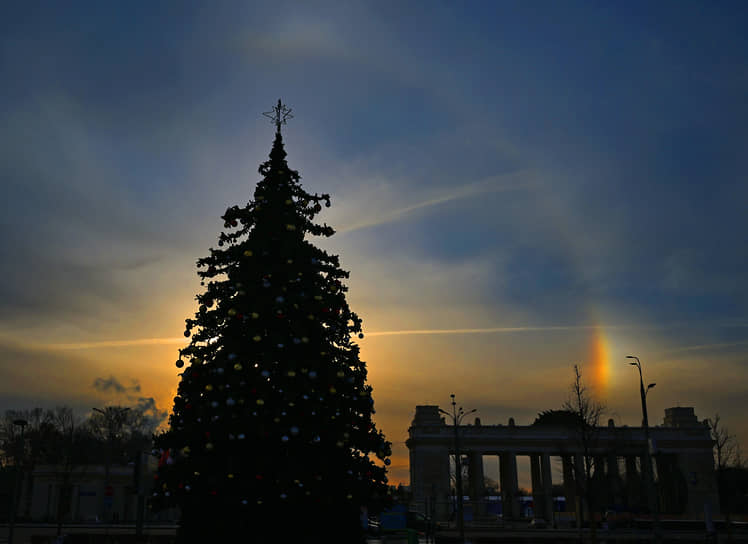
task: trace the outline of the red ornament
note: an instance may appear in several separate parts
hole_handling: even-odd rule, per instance
[[[259,474],[258,474],[254,477],[258,480],[262,480],[263,478],[263,476]]]
[[[210,438],[210,432],[208,431],[205,432],[205,437],[208,438]]]

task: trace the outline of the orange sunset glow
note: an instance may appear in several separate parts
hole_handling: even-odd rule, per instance
[[[467,8],[457,3],[269,3],[251,2],[166,6],[156,3],[48,4],[17,2],[0,16],[0,183],[3,189],[0,248],[0,410],[70,407],[82,418],[105,406],[151,406],[149,414],[165,429],[185,370],[176,360],[191,341],[184,320],[194,319],[211,279],[197,277],[197,262],[225,245],[221,234],[235,228],[222,219],[230,206],[251,207],[280,124],[262,116],[281,97],[294,111],[281,131],[288,169],[298,171],[304,192],[331,196],[313,221],[336,230],[330,238],[302,232],[314,247],[339,257],[346,303],[362,320],[363,337],[353,334],[373,392],[376,426],[393,445],[388,483],[410,485],[407,433],[418,405],[448,406],[451,394],[484,425],[531,425],[541,411],[562,409],[579,364],[584,382],[618,427],[642,424],[638,373],[625,356],[640,357],[645,383],[657,383],[646,398],[651,426],[662,425],[667,407],[693,407],[699,422],[718,415],[745,452],[748,447],[748,227],[748,139],[746,10],[708,3],[651,3],[629,11],[627,3],[476,3]]]

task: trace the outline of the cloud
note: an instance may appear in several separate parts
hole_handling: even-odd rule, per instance
[[[137,380],[132,380],[133,385],[129,386],[125,386],[116,378],[110,375],[108,378],[97,377],[93,383],[93,388],[100,392],[112,392],[117,394],[134,393],[139,393],[141,390],[141,386]]]
[[[44,349],[57,350],[79,350],[105,348],[138,346],[184,344],[185,340],[184,337],[175,337],[171,338],[151,338],[135,339],[117,340],[89,342],[69,343],[45,344],[40,347]]]
[[[412,217],[412,212],[438,206],[455,200],[476,197],[486,193],[521,190],[529,187],[530,183],[524,179],[526,172],[517,172],[502,176],[493,176],[486,179],[460,186],[459,188],[442,191],[427,200],[419,201],[404,207],[396,207],[394,199],[402,200],[402,193],[396,194],[391,194],[388,202],[372,206],[371,199],[358,197],[357,200],[360,207],[357,211],[349,208],[347,212],[348,217],[354,215],[358,218],[342,225],[336,229],[338,233],[346,233],[362,229],[390,223]]]

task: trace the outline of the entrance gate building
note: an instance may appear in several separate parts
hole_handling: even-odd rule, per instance
[[[539,417],[533,425],[517,426],[511,417],[506,425],[482,425],[476,417],[475,424],[458,426],[459,448],[462,457],[467,456],[468,478],[463,490],[473,504],[473,515],[481,516],[484,489],[483,456],[495,456],[499,464],[499,481],[504,519],[519,518],[517,455],[530,456],[534,516],[552,522],[553,508],[551,456],[561,457],[563,485],[567,511],[574,511],[576,492],[575,477],[584,475],[582,449],[575,427],[555,418]],[[698,422],[692,407],[666,408],[663,425],[650,427],[650,445],[657,485],[660,511],[664,513],[683,514],[689,517],[701,517],[707,504],[714,513],[719,510],[712,449],[713,445],[706,422]],[[453,501],[450,483],[450,458],[455,452],[455,429],[441,417],[438,406],[418,406],[409,432],[410,482],[414,509],[432,512],[437,520],[447,520],[453,512]],[[646,442],[643,427],[615,427],[611,419],[606,427],[598,427],[588,447],[594,466],[593,482],[597,481],[598,498],[607,505],[622,505],[629,511],[640,511],[646,504],[642,473]]]

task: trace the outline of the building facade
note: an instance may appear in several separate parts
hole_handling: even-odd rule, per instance
[[[108,471],[104,465],[83,465],[64,469],[58,466],[44,465],[37,467],[31,475],[31,482],[23,485],[17,514],[20,519],[35,522],[47,522],[84,523],[88,522],[131,523],[136,521],[139,503],[143,504],[144,521],[152,522],[159,521],[168,522],[178,520],[178,513],[175,509],[152,514],[145,505],[156,469],[157,459],[147,455],[143,458],[146,464],[137,484],[133,465],[111,465]],[[138,501],[138,489],[143,497]]]
[[[718,513],[719,505],[710,433],[706,422],[698,422],[692,407],[666,408],[663,425],[650,427],[650,442],[648,446],[643,427],[615,427],[612,420],[604,427],[595,428],[594,439],[586,444],[594,470],[592,479],[598,503],[638,511],[645,509],[646,497],[642,469],[647,446],[652,454],[660,512],[700,518],[706,508]],[[517,426],[511,417],[507,425],[482,425],[476,417],[475,424],[458,426],[457,433],[461,457],[467,456],[468,478],[462,490],[471,497],[473,515],[480,515],[484,489],[483,456],[492,456],[498,460],[502,508],[504,518],[516,518],[520,515],[517,455],[529,456],[535,517],[552,522],[554,506],[552,486],[559,483],[563,488],[567,510],[573,511],[579,489],[574,480],[584,474],[583,446],[575,426],[561,421],[537,421],[531,426]],[[453,502],[450,480],[450,458],[455,452],[455,428],[441,417],[438,406],[417,406],[406,444],[409,450],[411,487],[414,507],[422,511],[429,510],[438,519],[446,519],[452,514]],[[562,479],[552,482],[551,457],[560,458]]]

